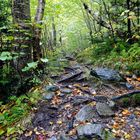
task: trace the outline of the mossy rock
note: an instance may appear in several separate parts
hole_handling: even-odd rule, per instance
[[[132,103],[135,107],[136,106],[140,105],[140,94],[135,94],[137,95],[133,95],[132,98]]]
[[[131,101],[130,98],[124,98],[122,99],[121,99],[119,103],[120,103],[120,106],[125,107],[129,106]]]
[[[129,97],[126,97],[122,98],[117,101],[117,105],[123,107],[135,106],[139,106],[140,104],[140,94],[135,94]]]

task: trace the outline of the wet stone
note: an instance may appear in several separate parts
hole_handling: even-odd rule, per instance
[[[59,87],[55,85],[49,85],[45,87],[46,90],[50,92],[55,92],[59,90]]]
[[[72,90],[67,88],[62,88],[64,89],[60,89],[61,93],[65,93],[68,94],[72,93]]]
[[[61,94],[58,96],[63,97],[66,95],[64,93],[59,93]]]
[[[88,136],[89,138],[89,136],[93,137],[94,135],[97,136],[102,137],[103,127],[103,125],[101,124],[85,124],[87,125],[82,125],[77,127],[77,133],[79,137],[84,136]]]
[[[93,70],[91,70],[90,74],[95,77],[99,78],[103,80],[109,81],[120,82],[125,82],[126,80],[119,74],[120,73],[116,71],[108,68],[97,68]]]
[[[73,140],[68,136],[67,136],[64,134],[60,134],[59,140]]]
[[[94,99],[98,102],[107,102],[108,100],[108,98],[104,96],[95,96]]]
[[[74,97],[72,102],[74,106],[80,105],[81,104],[88,103],[92,101],[93,101],[92,98],[86,96],[82,96],[78,97],[79,96],[75,97],[77,96]]]
[[[110,100],[109,99],[108,104],[111,109],[115,109],[116,107],[116,105],[114,101]]]
[[[54,136],[53,136],[48,140],[59,140]]]
[[[98,113],[101,117],[110,117],[115,115],[114,111],[112,110],[110,106],[106,103],[102,103],[98,102],[96,105],[96,109]]]
[[[135,89],[134,88],[134,86],[126,82],[127,83],[124,82],[119,83],[122,84],[120,85],[129,90]]]
[[[44,101],[45,100],[49,100],[53,99],[53,98],[55,95],[55,93],[45,93],[47,94],[43,96]]]
[[[95,116],[95,112],[92,105],[87,105],[82,108],[80,110],[76,115],[75,117],[77,121],[85,121],[90,119],[94,117]]]

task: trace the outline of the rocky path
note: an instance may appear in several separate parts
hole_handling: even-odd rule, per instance
[[[18,140],[140,140],[140,107],[134,107],[136,108],[130,106],[126,108],[116,105],[112,98],[112,97],[124,94],[130,92],[132,89],[131,85],[127,86],[127,85],[118,87],[103,80],[99,80],[100,76],[102,76],[101,71],[99,73],[97,78],[93,77],[95,73],[95,71],[91,73],[87,67],[80,65],[74,61],[71,61],[70,67],[65,67],[64,73],[58,76],[55,75],[51,76],[54,81],[52,84],[44,86],[42,100],[38,104],[34,116],[32,120],[32,124],[28,126],[27,130],[25,132]],[[113,77],[115,75],[115,79],[120,77],[112,73]],[[107,76],[109,79],[111,75],[105,75],[104,78]],[[120,82],[121,79],[116,79]]]

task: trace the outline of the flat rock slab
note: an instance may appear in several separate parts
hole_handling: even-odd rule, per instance
[[[97,136],[102,137],[102,133],[104,129],[103,125],[101,124],[85,124],[87,125],[82,125],[77,127],[77,133],[79,137],[84,136],[89,136],[87,137],[92,136],[90,137],[94,136]]]
[[[110,117],[115,115],[114,111],[112,110],[110,106],[106,103],[102,103],[98,102],[96,105],[96,109],[98,113],[101,117]]]
[[[51,100],[55,95],[55,93],[45,93],[47,94],[43,96],[43,99],[46,100]]]
[[[90,74],[93,76],[100,78],[103,80],[110,81],[123,82],[127,81],[120,75],[120,73],[114,70],[106,68],[97,68],[93,70],[91,70]]]
[[[95,101],[100,102],[106,102],[104,103],[108,102],[108,98],[105,96],[103,96],[99,95],[101,96],[96,96],[94,97]]]
[[[63,93],[69,94],[72,93],[72,90],[67,88],[60,89],[60,92]]]
[[[45,87],[46,90],[50,92],[55,92],[59,90],[59,87],[55,85],[49,85]]]
[[[75,117],[77,121],[85,121],[90,119],[94,117],[95,116],[95,112],[92,105],[87,105],[82,108],[80,110],[76,115]]]
[[[86,103],[92,102],[93,100],[94,99],[86,96],[74,96],[73,101],[72,102],[74,106]]]

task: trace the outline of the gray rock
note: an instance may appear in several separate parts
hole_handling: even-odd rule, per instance
[[[120,73],[114,70],[106,68],[97,68],[93,70],[92,69],[90,73],[93,77],[94,76],[103,80],[109,81],[120,82],[125,82],[126,81],[120,74]]]
[[[101,124],[85,124],[87,125],[82,125],[77,127],[77,133],[79,137],[84,136],[89,136],[87,137],[91,136],[89,137],[97,136],[102,137],[102,133],[104,129],[103,125]]]
[[[98,96],[95,96],[94,99],[98,102],[106,102],[104,103],[108,102],[108,98],[105,96],[100,96],[102,95]]]
[[[72,93],[72,90],[67,88],[62,88],[64,89],[60,89],[61,93],[65,93],[68,94]]]
[[[109,99],[108,104],[111,109],[115,109],[116,107],[116,105],[114,101],[110,100]]]
[[[54,136],[53,136],[48,140],[56,140],[58,139]]]
[[[127,82],[125,83],[126,82],[121,82],[120,85],[124,87],[129,90],[135,89],[133,88],[135,87]]]
[[[59,90],[59,87],[55,85],[49,85],[45,87],[46,90],[50,92],[55,92]]]
[[[77,121],[85,121],[90,119],[94,117],[95,116],[95,112],[93,108],[93,106],[89,105],[87,105],[82,108],[80,110],[76,115],[75,117]]]
[[[59,93],[61,94],[58,96],[63,97],[66,95],[64,93]]]
[[[51,100],[55,95],[55,93],[45,93],[47,94],[43,96],[43,99],[46,100]]]
[[[86,103],[92,102],[93,100],[92,96],[91,98],[87,96],[74,96],[73,101],[72,102],[74,106]]]
[[[103,117],[110,117],[115,115],[114,111],[112,110],[110,106],[106,103],[102,103],[98,102],[96,105],[96,109],[99,115]]]
[[[71,138],[70,137],[65,135],[66,134],[60,134],[59,139],[60,140],[71,140]]]

